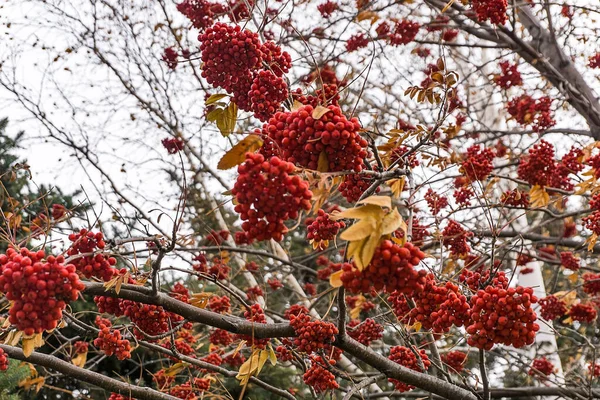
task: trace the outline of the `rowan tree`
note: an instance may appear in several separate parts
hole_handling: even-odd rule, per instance
[[[597,98],[600,57],[595,46],[599,8],[594,2],[509,2],[505,0],[329,1],[259,2],[234,0],[197,0],[141,2],[76,0],[52,1],[8,1],[3,29],[10,43],[1,53],[0,87],[3,101],[19,112],[29,146],[48,149],[42,160],[33,160],[27,183],[45,175],[34,167],[41,165],[84,189],[94,219],[58,207],[42,217],[18,220],[3,209],[0,291],[4,296],[0,371],[13,359],[30,364],[30,375],[22,380],[16,394],[48,398],[66,390],[81,398],[135,399],[264,398],[386,398],[401,397],[465,399],[535,396],[598,398],[598,345],[600,198],[600,105]],[[38,207],[42,199],[23,205],[23,210]]]

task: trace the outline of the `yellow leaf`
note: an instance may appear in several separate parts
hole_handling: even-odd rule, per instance
[[[246,362],[241,365],[237,375],[236,379],[240,380],[240,385],[246,385],[249,379],[255,372],[258,368],[260,355],[260,350],[255,350]]]
[[[194,306],[202,309],[206,308],[207,305],[212,294],[208,293],[195,293],[191,295],[190,304]]]
[[[390,180],[386,182],[390,187],[394,198],[399,198],[404,188],[405,181],[405,177],[403,176],[402,178]]]
[[[532,207],[544,207],[548,205],[550,200],[550,195],[546,192],[545,188],[538,185],[536,185],[531,188],[530,193],[529,192]]]
[[[588,246],[587,250],[592,252],[596,244],[598,237],[598,235],[594,233],[587,239],[588,245]]]
[[[25,356],[26,357],[28,357],[33,353],[34,349],[34,339],[32,338],[23,338],[22,343],[22,349]]]
[[[322,172],[328,172],[329,168],[329,162],[327,154],[323,149],[319,155],[317,170],[317,171]]]
[[[246,153],[255,151],[263,145],[262,139],[257,135],[248,135],[229,150],[221,159],[217,164],[217,168],[221,170],[227,170],[244,162]]]
[[[396,208],[395,208],[383,218],[382,225],[382,235],[387,235],[392,233],[398,229],[401,228],[404,222],[401,216]]]
[[[266,362],[269,358],[270,355],[268,350],[261,350],[259,354],[259,361],[258,366],[256,371],[256,375],[259,375]]]
[[[315,107],[312,113],[312,118],[316,120],[318,120],[327,113],[331,111],[329,108],[319,105],[316,107]]]
[[[10,331],[6,338],[4,339],[4,343],[11,346],[14,346],[18,344],[24,332],[20,331],[12,330],[14,331]]]
[[[295,111],[305,106],[305,105],[300,102],[296,100],[294,100],[291,110],[291,111]]]
[[[566,319],[562,321],[562,323],[567,324],[572,324],[573,322],[572,318],[570,317],[566,318]]]
[[[232,357],[235,357],[241,350],[246,344],[247,343],[246,340],[241,340],[240,342],[232,354]]]
[[[77,354],[77,356],[72,359],[72,363],[76,366],[82,368],[83,368],[87,360],[87,352],[83,353]]]
[[[270,343],[269,343],[268,347],[269,353],[269,358],[271,365],[275,366],[277,362],[277,357],[275,352],[272,347]]]
[[[347,254],[347,258],[350,259],[354,259],[355,261],[356,265],[360,272],[364,269],[364,268],[363,264],[359,262],[356,262],[360,260],[360,253],[366,241],[366,239],[365,239],[361,241],[354,241],[349,243]]]
[[[172,377],[177,375],[184,370],[187,366],[187,364],[182,362],[181,362],[174,364],[164,370],[164,375],[167,376]]]
[[[361,255],[361,262],[363,266],[367,266],[370,262],[380,241],[381,235],[381,225],[378,225],[375,232],[368,238],[362,250]]]
[[[380,207],[373,205],[368,204],[360,207],[352,208],[348,209],[341,212],[334,212],[330,215],[330,219],[334,220],[347,219],[362,219],[368,217],[372,217],[379,218],[383,216],[383,211]]]
[[[227,94],[213,94],[206,100],[205,105],[208,105],[206,106],[213,104],[218,101],[228,96]]]
[[[339,237],[343,240],[350,241],[354,241],[361,240],[373,234],[377,226],[377,222],[375,218],[371,217],[367,217],[358,221],[343,232]]]
[[[22,387],[26,390],[30,390],[31,387],[34,386],[37,393],[42,388],[45,382],[45,377],[38,377],[33,379],[29,378],[25,379],[19,382],[18,387]]]
[[[391,209],[392,207],[391,197],[385,196],[370,196],[358,202],[357,204],[366,204],[375,205]]]
[[[223,136],[227,136],[232,133],[235,127],[237,120],[238,108],[236,104],[232,100],[225,109],[216,109],[212,111],[207,115],[207,119],[215,122],[219,130]]]
[[[573,284],[577,284],[579,278],[577,273],[574,273],[568,276],[568,280]]]
[[[330,285],[335,288],[341,287],[343,284],[341,280],[341,276],[343,272],[343,270],[338,270],[340,271],[335,272],[330,275]]]
[[[416,332],[418,332],[420,331],[422,327],[422,323],[418,321],[411,326],[409,327]]]
[[[364,296],[360,295],[358,295],[355,303],[355,307],[351,309],[350,314],[351,319],[358,319],[362,310],[364,302],[366,300]]]

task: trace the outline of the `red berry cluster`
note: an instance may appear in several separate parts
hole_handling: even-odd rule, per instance
[[[474,190],[469,186],[464,186],[454,191],[453,196],[456,202],[459,207],[469,207],[471,204],[471,200],[475,194]]]
[[[202,75],[212,86],[224,88],[228,92],[234,95],[233,99],[240,109],[254,111],[259,119],[266,120],[277,110],[288,95],[287,83],[280,77],[291,67],[291,58],[288,53],[282,51],[275,43],[269,42],[262,44],[259,39],[258,34],[242,29],[238,26],[231,26],[221,23],[216,23],[199,36],[203,65]],[[245,3],[239,2],[239,6],[247,11]]]
[[[64,265],[64,256],[46,256],[43,250],[32,252],[25,248],[18,250],[9,247],[5,254],[0,255],[0,289],[12,303],[9,312],[9,322],[14,325],[27,336],[55,329],[62,316],[62,312],[68,303],[77,299],[81,290],[86,288],[79,279],[74,265]],[[46,257],[46,262],[42,261]]]
[[[177,5],[177,10],[191,21],[194,27],[202,31],[214,24],[215,14],[224,13],[226,10],[222,5],[204,0],[184,0],[183,2]]]
[[[331,0],[327,0],[326,2],[318,5],[317,8],[323,18],[329,18],[333,13],[334,12],[339,9],[339,5],[335,2]]]
[[[360,199],[364,192],[368,190],[375,181],[371,176],[358,173],[359,174],[349,174],[344,176],[342,183],[338,186],[338,190],[346,200],[350,203],[355,203]],[[376,187],[375,193],[378,193],[380,191],[380,187]]]
[[[262,121],[267,121],[277,111],[288,96],[288,89],[287,84],[283,78],[268,70],[262,70],[257,74],[252,83],[249,94],[251,106],[251,110],[258,119]]]
[[[388,303],[391,307],[394,314],[401,323],[411,324],[410,320],[411,310],[405,295],[397,291],[393,291],[389,296],[387,300]]]
[[[115,298],[104,296],[95,296],[94,300],[100,313],[107,313],[118,317],[123,315],[122,303],[122,299]]]
[[[308,308],[303,305],[299,304],[292,304],[289,308],[285,310],[284,317],[289,320],[292,316],[297,316],[301,314],[309,314],[309,312]]]
[[[596,235],[600,235],[600,211],[596,211],[590,215],[583,218],[582,219],[585,228],[591,231]]]
[[[157,387],[160,391],[162,391],[169,387],[174,382],[175,378],[175,377],[167,375],[164,370],[160,370],[154,374],[152,379],[156,383]]]
[[[360,307],[361,311],[363,312],[367,312],[375,308],[376,305],[372,302],[367,300],[365,300],[364,296],[360,295],[356,296],[346,296],[346,301],[347,305],[351,308]]]
[[[219,353],[219,351],[215,352],[213,352],[202,358],[201,360],[210,364],[217,366],[219,366],[223,364],[223,360]],[[202,370],[207,372],[204,373],[209,372],[206,370]]]
[[[89,345],[87,342],[79,341],[78,341],[73,344],[74,349],[76,354],[82,354],[87,352],[88,350]]]
[[[94,346],[101,350],[108,356],[116,355],[119,360],[122,360],[131,358],[131,346],[129,341],[122,338],[121,333],[117,330],[111,330],[112,325],[109,320],[101,318],[97,316],[95,322],[99,329],[98,336],[93,342]]]
[[[352,320],[348,325],[348,335],[362,344],[368,347],[372,341],[381,339],[383,336],[383,326],[377,323],[373,319],[369,318],[362,322],[356,320]]]
[[[580,322],[589,323],[593,322],[597,316],[597,312],[595,308],[590,304],[579,303],[572,306],[569,311],[568,315],[570,316],[572,320]]]
[[[210,243],[215,245],[218,246],[222,245],[224,241],[228,240],[230,233],[228,230],[218,230],[220,231],[211,230],[210,234],[206,236],[206,240]]]
[[[599,363],[595,363],[595,364],[590,363],[588,366],[588,370],[591,376],[596,377],[600,376],[600,365]]]
[[[111,393],[111,394],[107,400],[135,400],[134,398],[127,396],[127,397],[117,393]]]
[[[449,203],[447,197],[440,195],[436,192],[433,189],[429,188],[424,197],[429,207],[431,212],[434,216],[438,214],[441,210],[447,207]]]
[[[189,381],[182,384],[175,386],[169,390],[169,395],[170,395],[179,399],[186,400],[197,400],[201,394],[206,389],[202,389],[193,385]],[[202,379],[208,381],[210,387],[210,381],[206,379]],[[194,379],[196,382],[199,378]],[[206,386],[202,383],[202,387]]]
[[[468,344],[481,349],[490,350],[494,344],[499,343],[519,348],[534,342],[536,333],[539,329],[539,325],[535,323],[537,316],[532,308],[532,304],[536,303],[537,299],[533,294],[533,289],[519,286],[507,289],[493,285],[489,285],[471,297],[471,309],[469,316],[471,323],[466,330],[469,335]]]
[[[499,24],[503,25],[507,19],[507,9],[508,5],[507,0],[471,0],[472,9],[476,13],[477,19],[481,21],[485,21],[489,20],[493,24]]]
[[[451,282],[443,284],[436,284],[434,276],[430,273],[427,277],[427,283],[422,291],[417,292],[413,295],[415,306],[410,312],[409,316],[411,320],[420,322],[425,329],[431,329],[437,333],[448,332],[453,325],[458,327],[462,326],[468,322],[468,315],[470,307],[466,297],[459,292],[458,286]]]
[[[354,35],[350,37],[346,43],[346,51],[350,53],[362,48],[368,47],[370,41],[369,37],[365,33],[361,32]]]
[[[552,99],[546,95],[536,100],[529,95],[525,94],[514,98],[507,104],[507,111],[518,123],[524,126],[531,126],[535,132],[543,132],[556,124],[552,117],[551,112]]]
[[[518,176],[532,185],[548,186],[570,190],[574,188],[569,178],[569,174],[578,172],[583,169],[583,165],[580,160],[582,157],[582,150],[573,147],[565,157],[558,163],[554,161],[554,146],[546,141],[542,140],[530,149],[528,157],[523,157],[520,162],[518,169]]]
[[[274,278],[269,278],[267,281],[267,283],[273,291],[280,289],[284,286],[282,282],[278,279]]]
[[[460,373],[464,370],[464,365],[467,359],[467,354],[463,352],[459,351],[451,351],[446,353],[441,356],[441,360],[449,367],[451,371],[456,373]]]
[[[316,393],[320,393],[339,388],[339,384],[335,381],[335,376],[323,366],[325,362],[322,357],[314,355],[310,357],[310,367],[303,376],[304,382],[315,390]],[[330,359],[329,363],[334,363],[336,362]]]
[[[521,75],[517,68],[517,64],[512,64],[507,61],[502,61],[499,65],[501,69],[501,73],[494,77],[494,81],[496,85],[505,90],[510,88],[514,86],[522,86],[523,82]]]
[[[360,271],[351,264],[345,263],[342,268],[343,272],[341,278],[344,287],[353,293],[368,293],[372,290],[380,291],[384,289],[389,292],[396,290],[403,293],[411,294],[422,289],[425,283],[426,271],[413,268],[425,258],[425,254],[417,247],[409,242],[401,246],[389,240],[384,240],[375,251],[374,255],[370,263],[364,270]]]
[[[180,338],[175,340],[175,344],[174,347],[170,339],[167,339],[161,346],[169,350],[176,350],[177,353],[187,356],[195,357],[194,352],[195,354],[194,348],[183,339]],[[169,356],[170,360],[177,362],[179,361],[177,357]]]
[[[250,308],[244,312],[244,317],[248,320],[257,323],[263,324],[267,323],[266,317],[262,308],[259,304],[253,304]],[[261,349],[265,348],[270,339],[267,338],[263,339],[259,339],[249,335],[244,335],[240,334],[236,336],[239,339],[244,340],[251,346]]]
[[[393,46],[406,45],[414,40],[420,28],[420,24],[409,20],[403,19],[396,23],[392,32],[388,37],[389,41]]]
[[[116,264],[116,259],[112,257],[108,257],[102,254],[87,255],[76,258],[71,262],[78,271],[87,278],[96,277],[107,282],[114,276],[117,271],[114,267]],[[105,248],[104,235],[100,232],[94,233],[85,229],[81,229],[79,233],[73,233],[69,235],[69,240],[73,242],[67,253],[70,257],[101,251]]]
[[[159,335],[169,330],[169,321],[174,324],[182,320],[181,316],[166,311],[160,306],[139,303],[125,299],[122,303],[124,313],[132,322],[136,324],[134,331],[135,336],[139,339],[147,339],[143,333],[147,335],[154,336]]]
[[[464,255],[470,252],[470,247],[467,242],[468,239],[473,236],[473,233],[462,228],[460,224],[454,220],[450,220],[442,232],[443,238],[443,245],[447,247],[453,256],[459,256]]]
[[[294,355],[293,354],[288,347],[284,346],[285,345],[281,345],[276,347],[275,351],[277,352],[277,356],[278,360],[280,360],[284,362],[286,361],[290,361],[294,359]]]
[[[505,289],[508,288],[509,282],[508,278],[506,276],[505,272],[501,271],[497,272],[491,280],[489,271],[482,272],[472,271],[464,268],[459,277],[459,281],[467,285],[471,290],[476,291],[483,288],[489,284],[490,284],[496,287]],[[477,258],[466,265],[476,264],[480,258]]]
[[[297,350],[309,354],[316,352],[322,349],[326,350],[331,349],[331,344],[335,339],[335,335],[339,334],[338,330],[334,324],[322,320],[312,321],[308,314],[302,313],[297,315],[290,315],[290,324],[294,329],[296,336],[293,341],[293,343]]]
[[[415,351],[403,346],[390,347],[390,354],[388,358],[392,361],[405,367],[413,370],[419,372],[425,372],[430,367],[431,363],[424,350],[415,350]],[[388,380],[395,385],[395,389],[400,392],[405,392],[414,389],[415,387],[407,384],[395,379],[391,378]],[[421,365],[426,369],[423,371]],[[418,352],[418,357],[414,354]]]
[[[230,298],[227,296],[218,297],[220,296],[214,296],[210,298],[208,306],[212,311],[217,313],[226,314],[230,312],[231,305]]]
[[[273,157],[267,160],[260,154],[246,153],[246,162],[238,167],[239,176],[231,192],[236,198],[237,203],[235,210],[243,221],[242,227],[250,242],[254,240],[259,241],[273,239],[280,241],[287,230],[284,221],[298,218],[300,210],[310,210],[311,206],[310,201],[312,194],[308,187],[308,183],[304,181],[297,175],[291,176],[295,168],[292,163],[283,161],[277,157]]]
[[[407,157],[403,157],[410,149],[406,146],[400,146],[394,149],[393,149],[390,155],[390,163],[393,163],[399,160],[397,165],[401,168],[408,167],[413,168],[419,165],[419,161],[416,157],[416,153],[412,153]]]
[[[315,284],[307,282],[307,283],[304,284],[304,289],[305,293],[309,296],[315,296],[317,292],[317,290]]]
[[[493,170],[493,165],[492,163],[495,155],[492,149],[483,147],[478,145],[473,145],[467,149],[467,153],[461,165],[461,172],[465,175],[468,180],[468,182],[481,181],[485,180]]]
[[[348,119],[343,115],[339,106],[329,105],[327,112],[318,119],[313,118],[314,106],[306,105],[296,110],[288,112],[278,112],[256,133],[262,135],[266,142],[267,147],[263,146],[263,150],[269,148],[274,154],[279,156],[284,160],[309,169],[317,170],[323,152],[327,158],[327,172],[344,171],[350,171],[361,172],[364,159],[367,155],[367,141],[360,136],[359,132],[361,128],[357,118]]]
[[[590,295],[596,295],[600,293],[600,274],[587,273],[582,276],[584,281],[583,288],[584,292]]]
[[[588,65],[591,68],[600,68],[600,53],[597,53],[589,58]]]
[[[561,8],[561,15],[569,19],[573,17],[573,11],[572,11],[570,6],[566,4],[564,4]]]
[[[503,193],[500,202],[504,205],[514,207],[529,207],[529,194],[525,192],[521,192],[521,191],[517,189],[513,189]]]
[[[567,313],[567,308],[565,302],[553,295],[550,295],[546,297],[539,300],[540,308],[540,313],[541,317],[548,321],[551,321],[557,318],[561,317]]]
[[[246,360],[245,356],[240,352],[239,352],[235,354],[233,353],[228,355],[223,359],[224,363],[231,365],[229,366],[237,367],[241,366]]]
[[[307,226],[307,238],[311,243],[315,243],[318,247],[327,246],[321,242],[326,242],[334,239],[340,230],[345,227],[345,223],[342,221],[333,221],[323,209],[319,209],[317,216],[311,224]]]
[[[164,148],[167,150],[168,154],[175,154],[184,149],[184,141],[180,138],[164,138],[161,142]]]
[[[543,381],[548,376],[552,374],[554,370],[554,365],[545,357],[541,357],[533,360],[531,367],[528,372],[528,375],[533,376]]]
[[[178,282],[177,282],[173,287],[169,293],[169,296],[178,300],[182,302],[188,303],[189,302],[190,294],[188,289],[182,284]]]
[[[178,63],[178,54],[176,50],[172,47],[167,47],[169,48],[165,48],[162,56],[162,60],[166,62],[168,68],[173,70],[177,67]]]
[[[221,329],[215,329],[210,335],[209,340],[211,344],[218,345],[226,346],[230,345],[233,341],[234,340],[232,334],[231,335],[228,331]]]
[[[9,361],[8,357],[3,349],[0,349],[0,371],[5,371],[7,370],[9,365]]]
[[[246,294],[249,300],[255,301],[260,297],[264,296],[264,292],[260,286],[255,286],[251,287],[246,290]]]

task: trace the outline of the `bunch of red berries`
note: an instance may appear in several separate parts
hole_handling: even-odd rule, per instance
[[[551,375],[554,370],[554,365],[545,357],[541,357],[533,360],[531,367],[528,372],[528,375],[533,376],[541,380],[545,380],[547,376]]]
[[[590,363],[588,366],[588,370],[591,376],[596,377],[600,376],[600,365],[599,363],[595,363],[595,364]]]
[[[319,160],[324,158],[321,154],[325,154],[327,161],[327,172],[342,171],[361,172],[364,159],[367,155],[367,141],[360,136],[359,132],[361,128],[357,118],[348,119],[343,115],[339,106],[331,105],[327,107],[328,111],[317,119],[313,118],[314,110],[313,106],[307,105],[296,110],[288,112],[278,112],[256,133],[262,136],[268,146],[274,154],[279,156],[284,160],[309,169],[318,170],[319,166]]]
[[[431,211],[432,215],[436,216],[440,211],[448,206],[448,200],[446,196],[439,195],[439,194],[430,188],[429,188],[424,197]]]
[[[512,64],[507,61],[502,61],[499,65],[501,69],[501,73],[494,76],[494,81],[496,85],[505,90],[510,88],[514,86],[522,86],[523,82],[521,75],[517,68],[517,64]]]
[[[220,231],[211,230],[211,232],[206,237],[207,242],[208,242],[217,246],[220,246],[224,241],[228,240],[230,233],[228,230],[218,230]]]
[[[7,370],[9,365],[9,361],[8,357],[3,349],[0,349],[0,371],[5,371]]]
[[[124,396],[120,394],[116,393],[111,393],[111,394],[107,400],[136,400],[131,397],[129,396]]]
[[[69,235],[69,240],[73,242],[67,253],[70,257],[77,256],[81,256],[72,260],[72,263],[80,273],[87,278],[96,277],[107,282],[115,275],[116,271],[114,267],[116,264],[116,259],[112,257],[108,257],[102,254],[91,255],[88,253],[93,253],[97,251],[102,251],[105,247],[104,237],[101,232],[94,233],[85,229],[81,229],[79,233],[73,233]]]
[[[361,32],[350,37],[346,43],[346,51],[350,53],[355,51],[359,49],[367,47],[369,45],[370,41],[369,37],[365,33]]]
[[[583,218],[582,219],[585,228],[591,230],[594,234],[599,235],[600,235],[600,211],[596,211],[590,215]]]
[[[182,384],[172,387],[169,391],[169,395],[184,400],[194,400],[198,399],[201,394],[202,390],[192,385],[189,381]]]
[[[469,186],[464,186],[454,191],[453,196],[456,202],[459,207],[469,207],[471,204],[471,200],[475,194],[474,190]]]
[[[221,329],[215,329],[210,335],[209,340],[211,344],[218,345],[226,346],[230,345],[233,341],[234,340],[232,334],[231,335],[228,331]]]
[[[273,291],[277,290],[283,287],[284,286],[282,282],[278,279],[274,278],[269,278],[267,281],[267,283]]]
[[[118,317],[123,315],[122,303],[123,299],[114,298],[106,296],[95,296],[94,300],[100,313],[106,313],[111,314]]]
[[[323,18],[329,18],[333,13],[334,12],[339,9],[339,5],[335,2],[331,0],[327,0],[326,2],[318,5],[317,8],[319,12]]]
[[[600,293],[600,274],[587,273],[582,276],[584,281],[583,288],[584,292],[590,295],[596,295]]]
[[[365,321],[361,322],[357,320],[353,320],[349,322],[348,327],[348,335],[357,341],[365,346],[369,346],[372,341],[381,339],[383,336],[383,327],[372,319],[368,317]]]
[[[119,360],[131,358],[131,346],[129,341],[122,338],[121,333],[117,330],[111,330],[112,325],[109,320],[101,318],[97,316],[95,322],[99,329],[98,336],[93,342],[94,346],[101,350],[108,356],[116,355]]]
[[[255,77],[250,88],[249,96],[250,98],[251,110],[258,119],[262,121],[267,121],[277,111],[288,96],[288,88],[287,84],[283,78],[274,74],[271,70],[261,70]]]
[[[560,253],[561,265],[565,268],[574,271],[575,271],[579,270],[580,266],[580,259],[575,257],[572,252],[562,252]]]
[[[525,192],[522,192],[517,189],[513,189],[503,193],[500,202],[504,205],[514,207],[529,207],[529,194]]]
[[[279,345],[281,346],[277,346],[275,350],[277,354],[277,359],[283,361],[283,362],[288,361],[294,360],[294,356],[292,352],[289,348],[283,345]]]
[[[255,301],[260,297],[264,296],[264,292],[260,286],[255,286],[248,288],[245,292],[249,300]]]
[[[418,372],[425,372],[430,367],[431,363],[424,350],[415,351],[403,346],[397,346],[390,348],[390,356],[388,357],[391,361]],[[414,389],[415,387],[402,382],[393,378],[389,378],[389,381],[395,385],[395,389],[400,392],[405,392]],[[418,357],[414,354],[418,352]]]
[[[363,295],[359,295],[357,296],[346,296],[346,302],[349,307],[353,309],[353,308],[360,307],[361,311],[363,312],[367,312],[375,308],[376,305],[372,302],[365,299]]]
[[[385,290],[389,292],[396,290],[403,293],[410,294],[423,289],[425,282],[426,271],[413,268],[425,258],[425,254],[417,247],[409,242],[401,246],[389,240],[384,240],[375,251],[374,255],[370,263],[363,271],[359,271],[353,264],[344,263],[342,268],[343,272],[341,278],[344,287],[353,293],[369,293],[373,289],[377,291]]]
[[[397,291],[393,291],[389,296],[387,300],[391,307],[394,314],[397,318],[399,322],[411,324],[410,318],[411,314],[411,309],[406,297],[403,293]]]
[[[507,9],[508,5],[507,0],[471,0],[472,9],[476,13],[477,19],[481,21],[485,21],[489,20],[493,24],[499,24],[503,25],[507,19]]]
[[[167,150],[168,154],[175,154],[184,149],[184,141],[180,138],[164,138],[161,142],[164,148]]]
[[[600,68],[600,53],[597,53],[589,58],[588,62],[588,66],[591,68]]]
[[[335,381],[335,376],[323,366],[328,361],[324,361],[322,357],[316,355],[310,356],[310,367],[303,376],[304,382],[315,390],[316,393],[323,393],[327,391],[339,388],[339,384]],[[329,364],[335,364],[335,361],[329,360]]]
[[[406,45],[414,40],[420,28],[420,24],[409,20],[404,19],[397,22],[392,32],[389,36],[389,41],[393,46]]]
[[[164,340],[166,341],[160,345],[169,350],[175,350],[179,354],[187,356],[195,357],[194,352],[195,354],[194,348],[188,343],[183,339],[179,338],[174,341],[174,346],[170,339]],[[173,362],[177,362],[180,360],[176,357],[172,356],[168,356]]]
[[[220,14],[226,11],[222,5],[205,0],[185,0],[177,5],[177,10],[191,21],[193,26],[201,31],[213,25],[216,14]]]
[[[236,198],[237,203],[235,210],[243,221],[242,228],[246,234],[249,241],[274,239],[280,241],[287,230],[284,221],[298,218],[300,210],[310,210],[311,206],[310,201],[312,194],[308,187],[308,183],[304,181],[297,175],[291,176],[295,168],[292,163],[283,161],[277,157],[273,157],[267,160],[260,154],[246,153],[246,162],[238,167],[239,176],[231,192]]]
[[[305,95],[300,88],[296,89],[292,94],[293,99],[304,105],[310,105],[314,108],[320,105],[328,105],[339,106],[340,95],[338,86],[335,84],[324,84],[316,90],[314,95]]]
[[[308,308],[303,305],[299,304],[292,304],[289,308],[285,310],[284,315],[285,318],[289,320],[292,316],[297,316],[301,314],[309,314],[309,312]]]
[[[535,323],[537,316],[532,308],[532,304],[536,303],[537,299],[533,294],[533,289],[520,286],[507,289],[493,285],[488,285],[483,290],[479,290],[471,298],[471,309],[469,316],[471,323],[466,330],[469,335],[468,344],[481,349],[490,350],[494,344],[499,343],[519,348],[534,342],[536,333],[539,329],[539,325]]]
[[[157,387],[160,391],[164,390],[170,386],[174,381],[175,377],[171,376],[166,373],[165,374],[165,370],[160,370],[154,374],[153,375],[153,381],[156,382]]]
[[[446,353],[441,356],[441,360],[450,368],[452,372],[459,373],[463,371],[465,363],[467,359],[467,354],[463,352],[459,351],[451,351]]]
[[[593,322],[597,316],[597,312],[595,308],[590,304],[579,303],[572,306],[569,311],[568,315],[570,316],[572,320],[580,322],[589,323]]]
[[[178,54],[176,50],[172,47],[167,47],[169,48],[165,48],[163,53],[162,60],[166,62],[168,68],[173,70],[177,67],[178,63]]]
[[[497,272],[491,280],[489,271],[482,272],[476,271],[472,271],[468,269],[463,269],[459,277],[459,281],[467,285],[472,291],[477,291],[490,284],[499,288],[508,289],[509,281],[504,271]],[[475,260],[469,264],[477,263],[479,260]]]
[[[263,324],[267,323],[266,317],[262,308],[259,304],[253,304],[249,309],[244,312],[244,317],[249,321],[256,323]],[[254,335],[249,335],[237,334],[237,339],[245,340],[248,344],[250,346],[260,349],[264,349],[269,342],[271,340],[267,338],[262,339],[256,338],[255,339]]]
[[[358,201],[361,197],[372,185],[375,181],[371,176],[358,173],[356,174],[349,174],[344,176],[342,183],[338,186],[338,190],[346,200],[350,203],[354,203]],[[378,193],[380,190],[379,186],[375,189],[375,193]]]
[[[76,354],[82,354],[87,352],[88,350],[89,345],[87,342],[79,341],[78,341],[73,344],[74,349]]]
[[[136,326],[134,333],[138,339],[146,339],[146,335],[151,336],[157,336],[169,330],[169,321],[174,324],[182,320],[181,316],[166,311],[160,306],[140,303],[128,300],[124,300],[122,304],[124,313]]]
[[[443,238],[443,245],[447,247],[453,256],[459,256],[464,255],[470,252],[470,247],[467,242],[468,239],[473,236],[473,232],[467,231],[457,222],[454,220],[450,220],[442,232]]]
[[[465,158],[461,165],[461,171],[467,178],[469,182],[482,181],[486,179],[493,170],[493,165],[492,163],[495,155],[493,149],[482,147],[478,145],[473,145],[467,149],[467,153]]]
[[[393,163],[399,160],[397,165],[401,168],[408,167],[413,168],[419,165],[420,163],[416,157],[416,153],[412,153],[406,157],[404,156],[410,149],[406,146],[399,146],[392,150],[390,157],[390,163]]]
[[[561,317],[567,313],[567,308],[565,302],[553,295],[550,295],[546,297],[539,300],[540,307],[541,309],[540,313],[541,317],[548,321],[551,321],[557,318]]]
[[[178,282],[173,286],[173,287],[169,293],[169,296],[178,300],[182,302],[186,303],[188,302],[190,298],[190,294],[188,289],[182,284]]]
[[[211,297],[208,305],[210,309],[214,312],[218,313],[225,314],[230,312],[231,305],[230,298],[225,295],[221,297],[217,296]]]
[[[410,316],[411,320],[420,322],[425,329],[431,329],[437,333],[448,332],[453,325],[459,327],[468,322],[468,315],[470,307],[466,297],[459,292],[458,286],[451,282],[447,282],[442,285],[436,284],[433,274],[428,274],[427,281],[424,290],[417,292],[413,295],[415,304],[415,308],[410,311]]]
[[[539,99],[533,99],[530,95],[524,94],[514,98],[507,104],[507,111],[518,123],[524,126],[531,126],[535,132],[543,132],[556,124],[552,117],[551,112],[552,99],[547,96],[540,97]]]
[[[13,324],[27,336],[55,329],[62,316],[62,312],[68,303],[77,299],[81,290],[85,288],[77,275],[75,265],[64,265],[64,256],[46,256],[43,250],[32,252],[25,248],[18,250],[9,247],[5,254],[0,255],[0,289],[12,303],[9,312],[9,322]]]
[[[521,159],[518,169],[518,177],[526,181],[531,185],[548,186],[551,181],[551,175],[555,172],[554,147],[553,145],[542,139],[540,142],[535,144],[529,151],[529,156]]]
[[[308,314],[303,313],[290,316],[290,325],[295,329],[296,336],[292,342],[298,351],[310,354],[318,351],[322,349],[326,350],[331,349],[331,344],[335,339],[335,335],[339,334],[338,330],[334,324],[322,320],[312,321]]]

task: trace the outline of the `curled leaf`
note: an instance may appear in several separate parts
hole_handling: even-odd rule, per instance
[[[226,170],[234,167],[244,162],[246,153],[258,150],[263,144],[262,139],[257,135],[249,135],[232,147],[221,159],[217,164],[217,168],[221,170]]]

